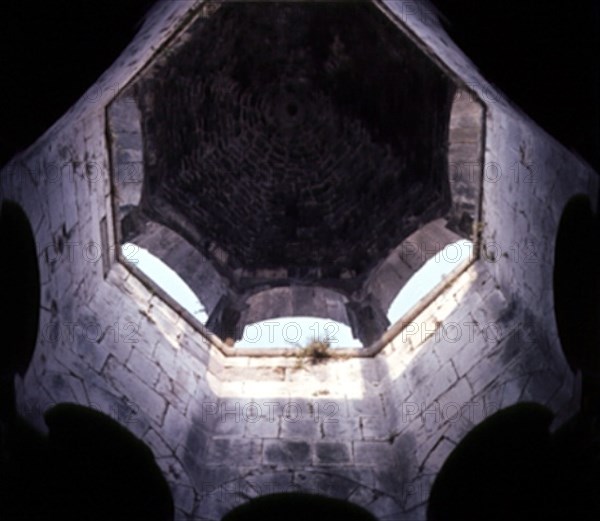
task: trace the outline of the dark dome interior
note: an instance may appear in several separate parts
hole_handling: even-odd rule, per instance
[[[451,196],[447,178],[447,140],[449,113],[455,87],[445,74],[373,5],[346,3],[270,3],[222,5],[212,16],[197,18],[135,85],[135,93],[141,113],[145,178],[140,208],[145,217],[170,227],[209,257],[216,247],[226,255],[220,270],[283,270],[292,281],[335,285],[339,279],[359,279],[415,229],[450,210]]]

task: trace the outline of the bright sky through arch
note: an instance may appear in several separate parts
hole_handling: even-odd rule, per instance
[[[126,243],[122,245],[122,253],[128,262],[135,263],[136,267],[151,279],[185,309],[189,312],[203,324],[208,320],[208,316],[202,304],[186,282],[181,279],[181,277],[161,260],[146,250],[132,243]]]
[[[314,338],[321,339],[330,338],[332,348],[363,347],[362,343],[353,337],[349,326],[330,319],[304,316],[275,318],[247,325],[240,340],[234,346],[242,348],[264,348],[304,346]],[[473,243],[467,240],[462,240],[447,246],[423,265],[409,280],[390,305],[387,316],[391,324],[395,323],[421,299],[433,289],[460,264],[465,263],[473,251]],[[207,313],[198,298],[178,274],[159,259],[146,250],[131,243],[127,243],[122,246],[123,255],[130,262],[135,262],[139,269],[203,324],[208,320]]]

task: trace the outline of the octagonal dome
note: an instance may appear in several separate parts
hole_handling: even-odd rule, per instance
[[[470,237],[472,224],[477,218],[477,190],[453,188],[449,175],[449,144],[451,111],[460,87],[375,5],[370,3],[263,2],[213,4],[213,9],[200,11],[109,107],[114,165],[134,161],[139,169],[135,184],[117,175],[116,192],[121,241],[146,242],[151,250],[161,239],[156,226],[172,231],[201,260],[197,264],[201,279],[219,279],[218,299],[210,295],[211,325],[218,330],[236,328],[253,295],[277,286],[314,286],[336,290],[352,315],[364,315],[381,324],[365,335],[371,340],[386,326],[380,310],[366,313],[357,310],[376,307],[369,285],[378,269],[409,236],[433,221],[442,219],[457,237]],[[186,279],[199,278],[185,258],[168,263]]]

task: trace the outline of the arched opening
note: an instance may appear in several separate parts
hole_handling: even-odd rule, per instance
[[[42,435],[19,418],[3,446],[2,467],[0,474],[0,514],[3,519],[48,519],[101,521],[142,519],[157,521],[171,521],[174,515],[174,505],[168,485],[147,446],[112,418],[98,411],[75,404],[59,404],[47,411],[44,416],[49,432],[48,436]]]
[[[491,415],[471,430],[460,442],[445,461],[431,488],[427,512],[427,521],[478,521],[482,520],[501,521],[507,520],[528,521],[532,519],[597,519],[600,514],[600,499],[596,493],[600,475],[600,456],[598,431],[579,413],[554,431],[549,430],[555,416],[550,410],[539,404],[529,402],[516,404]]]
[[[593,212],[589,198],[584,195],[577,195],[570,199],[565,207],[559,224],[556,241],[553,281],[555,315],[559,337],[566,360],[573,371],[582,370],[582,408],[585,413],[600,417],[600,334],[598,330],[598,323],[600,319],[600,274],[598,268],[598,257],[600,253],[600,236],[597,218]]]
[[[279,521],[283,519],[287,521],[304,521],[312,519],[316,520],[326,519],[352,521],[376,521],[375,517],[363,508],[346,501],[313,494],[301,493],[279,493],[258,497],[234,509],[223,517],[221,521]]]
[[[73,404],[59,404],[45,413],[45,420],[49,428],[50,461],[53,465],[59,490],[53,495],[55,508],[58,513],[68,505],[65,513],[68,519],[142,519],[164,521],[173,519],[173,504],[169,488],[149,448],[129,431],[112,418],[96,410]]]
[[[469,521],[519,519],[545,519],[538,513],[545,508],[544,501],[550,494],[551,481],[548,472],[551,467],[550,454],[549,428],[553,415],[547,408],[534,403],[521,403],[497,412],[472,429],[462,440],[445,461],[432,486],[427,513],[427,521]]]
[[[243,328],[274,317],[326,317],[352,328],[352,339],[345,347],[379,348],[389,337],[386,310],[404,283],[430,255],[431,248],[466,239],[476,242],[480,215],[484,109],[482,102],[428,55],[375,3],[292,3],[284,8],[244,3],[222,5],[203,18],[193,19],[168,43],[169,52],[159,53],[112,102],[106,113],[111,138],[113,198],[116,210],[115,235],[120,244],[129,240],[149,250],[177,272],[204,302],[209,319],[199,331],[217,340],[217,347],[232,346],[243,336]],[[269,289],[290,298],[276,314],[263,313],[263,303],[254,306],[249,297]],[[325,304],[316,291],[297,307],[290,286],[309,293],[313,288],[326,288],[344,295],[333,305]],[[386,80],[375,85],[365,79],[386,70]],[[165,72],[188,80],[163,82]],[[136,169],[117,168],[133,160]],[[227,355],[248,355],[227,348]],[[197,59],[200,55],[211,56],[211,63]],[[197,86],[191,98],[186,85]],[[216,102],[222,109],[213,114]]]
[[[327,341],[331,348],[361,348],[363,344],[356,336],[349,319],[347,307],[348,299],[343,293],[329,288],[300,286],[284,286],[265,289],[241,298],[241,302],[235,303],[231,307],[241,309],[235,327],[231,340],[235,340],[234,347],[247,348],[280,348],[303,347],[313,342]]]
[[[182,308],[187,311],[195,318],[203,324],[206,324],[208,317],[205,307],[200,301],[198,297],[183,279],[172,269],[159,258],[154,255],[147,250],[132,243],[126,243],[121,246],[121,253],[125,260],[133,264],[147,277],[151,280],[177,303]]]
[[[390,305],[387,314],[388,320],[392,325],[403,317],[409,310],[417,305],[440,284],[459,266],[473,259],[474,246],[471,241],[464,239],[448,245],[429,259],[410,278],[398,293]]]
[[[11,377],[17,373],[24,375],[32,358],[37,340],[39,325],[40,295],[40,277],[35,239],[27,215],[17,203],[10,201],[2,201],[0,211],[0,320],[3,339],[3,347],[0,353],[0,376]]]
[[[570,199],[563,211],[557,233],[554,264],[554,303],[556,320],[560,340],[567,361],[573,370],[591,368],[598,369],[598,356],[600,352],[600,337],[598,332],[599,306],[598,261],[599,247],[598,226],[592,210],[590,199],[582,194]]]
[[[27,215],[19,205],[12,201],[1,201],[0,206],[0,330],[3,336],[2,349],[0,349],[0,420],[11,423],[16,416],[14,380],[15,374],[25,375],[32,359],[38,335],[40,312],[40,277],[35,240]]]
[[[358,339],[354,338],[350,326],[328,318],[300,316],[285,316],[248,324],[244,327],[241,338],[235,343],[235,347],[257,347],[264,348],[273,347],[277,348],[286,347],[302,347],[312,342],[325,341],[332,348],[359,348],[364,346]]]

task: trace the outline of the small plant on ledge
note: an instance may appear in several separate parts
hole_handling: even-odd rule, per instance
[[[303,368],[305,360],[309,360],[312,365],[314,365],[323,361],[331,356],[330,348],[331,346],[329,339],[325,338],[324,340],[316,339],[312,340],[305,346],[301,348],[297,355],[297,359],[296,368]]]

